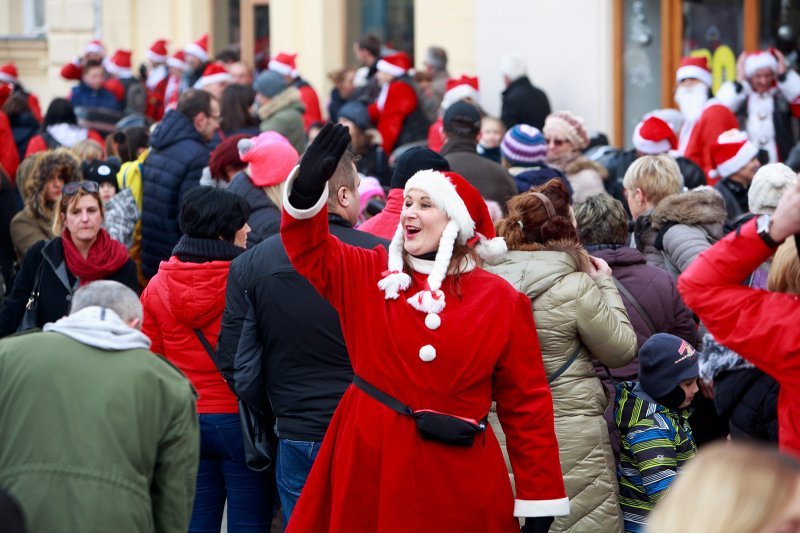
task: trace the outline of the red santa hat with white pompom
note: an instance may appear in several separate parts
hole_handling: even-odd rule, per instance
[[[746,54],[744,62],[744,74],[746,78],[750,78],[752,76],[759,70],[765,68],[770,69],[773,73],[777,73],[778,69],[778,62],[776,56],[768,50],[758,51]]]
[[[416,309],[426,314],[425,323],[430,330],[436,330],[441,324],[440,314],[446,306],[445,293],[440,289],[448,271],[455,243],[474,247],[478,255],[484,259],[502,256],[507,250],[505,241],[497,236],[485,201],[478,190],[457,173],[425,170],[416,173],[405,184],[404,195],[413,189],[424,191],[431,201],[446,214],[449,220],[442,234],[434,261],[419,271],[428,274],[426,288],[407,298],[407,302]],[[396,299],[401,291],[408,289],[411,283],[411,277],[403,271],[404,228],[399,223],[389,247],[388,269],[377,286],[384,291],[386,299]],[[421,348],[419,355],[423,361],[430,362],[437,356],[434,346],[426,345]]]
[[[292,78],[296,78],[298,75],[296,68],[296,62],[297,54],[291,54],[283,52],[277,54],[274,58],[269,61],[267,69]]]
[[[716,167],[710,171],[710,175],[715,178],[717,177],[722,178],[733,175],[747,165],[752,159],[758,155],[759,150],[754,144],[749,141],[746,133],[736,129],[732,129],[720,134],[717,140],[711,148],[711,155],[712,161]]]
[[[669,124],[665,121],[651,114],[638,124],[635,129],[632,138],[633,144],[637,151],[643,154],[652,155],[658,155],[666,153],[677,148],[678,142],[675,133]]]

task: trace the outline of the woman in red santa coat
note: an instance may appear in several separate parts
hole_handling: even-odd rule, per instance
[[[559,465],[551,399],[528,299],[506,281],[477,267],[480,258],[504,252],[506,243],[496,238],[486,206],[478,191],[454,172],[421,171],[406,182],[404,210],[389,249],[364,250],[343,244],[328,233],[326,208],[327,180],[336,172],[356,173],[350,156],[342,158],[350,139],[346,126],[325,125],[287,181],[281,236],[292,263],[340,313],[341,324],[356,378],[341,400],[288,527],[288,532],[408,532],[472,531],[510,533],[520,530],[516,517],[528,517],[524,531],[547,531],[553,516],[570,513]],[[493,398],[506,435],[517,491],[514,499],[499,444],[486,419]]]

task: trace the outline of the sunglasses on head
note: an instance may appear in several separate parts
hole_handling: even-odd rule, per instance
[[[94,181],[80,181],[78,182],[71,182],[66,184],[62,189],[62,194],[67,197],[75,194],[81,189],[88,193],[97,193],[99,190],[99,184]]]

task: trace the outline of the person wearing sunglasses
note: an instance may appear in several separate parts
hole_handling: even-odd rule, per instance
[[[583,119],[568,111],[552,113],[546,118],[543,133],[547,146],[546,164],[565,174],[573,190],[572,201],[579,203],[589,196],[606,192],[604,181],[608,174],[605,168],[584,156],[583,152],[589,144],[589,136],[584,125]]]
[[[11,291],[0,309],[0,337],[37,327],[41,328],[45,323],[54,322],[68,313],[73,295],[76,289],[93,281],[104,279],[120,282],[138,293],[139,289],[135,265],[129,257],[125,246],[112,239],[102,227],[104,212],[98,184],[90,180],[65,183],[54,205],[53,239],[40,241],[33,245],[25,255]]]

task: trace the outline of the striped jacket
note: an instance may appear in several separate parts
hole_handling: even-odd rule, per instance
[[[673,410],[657,403],[651,398],[634,381],[618,384],[614,413],[615,421],[619,429],[621,440],[620,462],[617,469],[620,492],[620,501],[626,533],[644,533],[647,515],[664,495],[680,469],[697,452],[688,419],[692,409]]]

